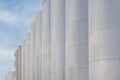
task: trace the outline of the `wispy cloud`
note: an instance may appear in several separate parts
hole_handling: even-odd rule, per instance
[[[13,63],[14,60],[13,49],[9,49],[3,48],[5,49],[0,49],[0,57],[1,55],[0,60],[0,80],[4,80],[5,77],[5,73],[10,70],[13,69],[14,69],[14,61]]]
[[[0,0],[0,80],[4,80],[4,74],[13,67],[14,61],[14,52],[17,47],[22,41],[25,38],[26,34],[29,30],[29,28],[31,23],[35,18],[36,12],[40,10],[41,8],[41,1],[43,0]]]
[[[12,24],[16,23],[17,19],[17,15],[8,11],[0,11],[0,22],[9,23],[7,24]]]

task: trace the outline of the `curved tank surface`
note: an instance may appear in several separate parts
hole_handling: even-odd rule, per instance
[[[66,48],[67,46],[66,55],[66,80],[88,80],[88,0],[66,0],[66,27],[67,25],[66,31],[67,35],[67,39],[66,41],[67,43]]]
[[[120,0],[90,0],[89,7],[89,17],[90,15],[89,22],[90,20],[89,27],[89,48],[90,52],[89,56],[90,65],[89,69],[90,79],[88,80],[120,80],[120,35],[119,37],[120,33]]]
[[[66,38],[65,33],[65,0],[51,0],[51,80],[65,80],[65,43],[66,45],[65,40],[65,36]]]
[[[21,47],[22,51],[21,54],[22,52],[22,79],[25,80],[26,80],[26,41],[25,39],[22,43],[22,49]]]
[[[43,78],[41,79],[46,80],[50,80],[51,78],[51,5],[50,7],[51,3],[51,0],[44,0],[42,4],[42,21],[43,19],[42,24],[42,46],[43,50],[42,48],[43,52],[42,50],[43,58]]]
[[[36,29],[35,22],[36,21],[32,22],[31,27],[31,35],[29,36],[31,36],[30,40],[31,38],[30,43],[31,47],[30,48],[30,67],[31,65],[30,70],[31,68],[30,75],[30,80],[35,80],[35,73],[36,75],[35,70],[35,60],[36,62],[35,57],[35,35]]]
[[[31,32],[27,33],[26,40],[26,69],[27,73],[26,74],[26,80],[30,80],[30,33]]]
[[[35,27],[36,25],[35,38],[35,55],[36,65],[35,63],[36,67],[35,69],[36,75],[36,80],[42,80],[42,11],[38,11],[40,12],[37,12],[36,16]]]

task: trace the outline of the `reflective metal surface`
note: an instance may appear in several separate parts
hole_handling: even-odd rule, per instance
[[[25,39],[22,43],[22,80],[26,80],[26,41]]]
[[[31,44],[30,53],[30,63],[31,61],[30,66],[31,64],[30,69],[31,69],[30,74],[30,80],[35,80],[35,73],[36,75],[35,70],[35,60],[36,62],[35,57],[35,41],[36,35],[35,37],[36,33],[35,34],[36,30],[36,27],[35,22],[32,22],[31,27],[31,37],[30,46]]]
[[[41,80],[50,80],[51,78],[51,0],[45,0],[42,5],[42,10],[43,8],[42,13],[42,21],[43,19],[42,24],[42,46],[43,50],[42,48],[43,52],[42,50],[43,58],[43,69],[42,67],[43,71],[43,79]]]
[[[22,52],[21,48],[21,44],[17,49],[14,54],[15,58],[14,65],[16,72],[15,70],[15,74],[16,80],[21,80],[22,76],[22,74],[21,76],[22,72],[21,69],[22,71],[22,67],[21,63],[22,59],[21,60],[22,56],[21,58],[22,54],[21,52]]]
[[[36,30],[35,37],[36,35],[35,44],[36,49],[35,47],[35,54],[36,52],[35,56],[36,60],[36,65],[35,63],[36,67],[36,71],[35,69],[36,75],[36,80],[42,80],[42,11],[38,12],[37,11],[35,24],[36,26]]]
[[[66,38],[65,33],[65,29],[66,31],[65,26],[65,22],[66,24],[65,17],[65,0],[51,0],[51,80],[65,80],[65,48],[66,50],[65,46],[66,42],[65,44],[65,36]]]
[[[67,14],[66,12],[67,30],[66,28],[67,36],[67,43],[66,48],[67,46],[66,59],[66,80],[88,80],[88,0],[66,0],[67,7],[66,8]]]
[[[89,26],[89,42],[90,58],[89,56],[90,62],[90,66],[89,70],[90,78],[89,80],[119,80],[120,78],[120,44],[120,36],[119,38],[120,30],[120,16],[120,0],[90,0],[89,7],[90,10],[89,11],[90,21]]]
[[[31,36],[30,32],[29,32],[26,37],[26,80],[30,80],[30,34]]]

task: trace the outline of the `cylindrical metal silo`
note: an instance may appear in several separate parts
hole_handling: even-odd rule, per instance
[[[42,76],[43,74],[43,79],[41,80],[50,80],[51,78],[51,5],[50,7],[51,3],[51,0],[43,0],[42,7],[42,21],[43,19],[42,24],[42,46],[43,50],[42,48],[43,52],[42,50],[43,58],[43,66],[42,64],[43,68],[43,72]]]
[[[22,65],[21,63],[22,67],[22,72],[21,75],[22,73],[22,78],[20,79],[25,80],[26,80],[26,41],[25,39],[22,43],[22,49],[21,47],[22,51]]]
[[[66,0],[66,33],[67,37],[66,42],[67,45],[66,46],[67,50],[66,48],[66,80],[88,80],[88,0]]]
[[[90,0],[89,7],[89,17],[90,15],[89,22],[90,22],[89,25],[89,48],[90,52],[89,56],[90,64],[89,70],[90,78],[89,80],[120,80],[120,35],[119,37],[120,33],[120,0]]]
[[[65,39],[66,35],[65,37],[65,30],[66,32],[65,25],[65,21],[66,23],[65,19],[66,15],[65,17],[65,6],[66,0],[51,0],[51,80],[65,80],[65,43],[66,45]]]
[[[42,80],[42,11],[39,12],[37,12],[36,17],[36,22],[35,20],[36,26],[36,34],[35,32],[36,36],[36,42],[34,43],[36,43],[35,47],[36,46],[35,50],[36,48],[36,56],[35,54],[36,58],[36,80]]]
[[[30,31],[28,34],[27,32],[26,41],[26,72],[27,70],[26,75],[26,80],[30,80],[30,34],[31,36]]]
[[[36,64],[36,69],[37,77],[36,75],[37,79],[35,80],[42,80],[42,11],[38,11],[40,12],[37,12],[36,17],[36,61],[37,59]]]
[[[16,80],[21,80],[22,78],[22,74],[21,76],[22,72],[22,64],[21,66],[22,58],[21,60],[22,56],[21,58],[22,54],[22,48],[20,44],[14,54],[15,58],[14,64],[15,70]]]
[[[36,30],[36,27],[35,22],[32,22],[31,27],[31,36],[30,40],[31,38],[30,43],[31,47],[30,48],[30,70],[31,68],[30,75],[30,80],[36,80],[35,77],[36,72],[35,71],[35,65],[36,67],[35,62],[36,64],[35,60],[36,62],[35,58],[36,60],[35,55],[35,41],[36,35],[35,37],[36,33],[35,34]]]

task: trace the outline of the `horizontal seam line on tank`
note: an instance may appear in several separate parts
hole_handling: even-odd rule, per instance
[[[98,49],[109,48],[114,48],[112,47],[116,48],[120,46],[117,44],[117,45],[106,47],[101,47]],[[95,50],[98,48],[95,48],[97,47],[93,48]]]
[[[106,26],[93,30],[93,32],[92,33],[105,28],[109,28],[113,26],[111,25],[112,26],[109,25],[107,26]]]
[[[120,58],[113,58],[109,59],[105,59],[99,60],[95,60],[91,62],[90,63],[103,61],[115,60],[120,60]]]
[[[89,42],[80,42],[78,43],[73,44],[75,43],[72,44],[68,44],[68,46],[72,46],[77,45],[87,44]]]

